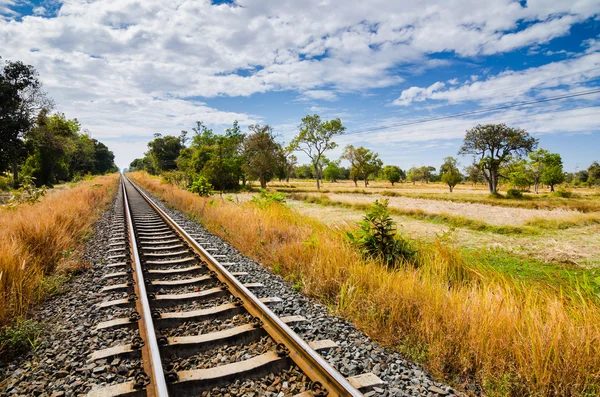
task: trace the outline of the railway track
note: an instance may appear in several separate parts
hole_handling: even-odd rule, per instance
[[[267,307],[282,300],[277,297],[257,298],[251,290],[262,288],[262,284],[251,282],[249,274],[227,270],[233,263],[221,261],[226,257],[198,235],[188,233],[161,209],[142,191],[126,178],[122,176],[119,194],[122,205],[122,214],[113,219],[106,265],[112,270],[104,276],[102,294],[106,297],[95,310],[107,310],[107,320],[95,325],[96,332],[110,332],[124,339],[107,348],[93,351],[88,358],[90,362],[127,363],[122,375],[110,385],[89,392],[87,396],[205,396],[215,389],[233,396],[245,394],[249,388],[240,386],[247,380],[278,376],[285,380],[286,388],[277,395],[299,397],[322,396],[363,396],[360,392],[384,383],[371,372],[345,379],[317,352],[337,347],[336,342],[331,340],[304,341],[289,327],[307,320],[300,315],[278,317]],[[264,390],[254,390],[256,397]]]

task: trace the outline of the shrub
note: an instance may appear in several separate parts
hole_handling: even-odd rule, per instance
[[[197,193],[199,196],[206,197],[210,196],[213,188],[212,186],[205,177],[201,176],[197,179],[197,180],[193,182],[191,186],[187,189],[193,193]]]
[[[14,354],[25,351],[31,348],[34,350],[36,349],[39,336],[42,330],[41,324],[33,320],[18,320],[13,324],[4,328],[0,333],[0,351],[10,352]]]
[[[16,207],[21,204],[25,203],[29,204],[33,204],[39,201],[46,193],[46,187],[44,186],[38,188],[34,183],[35,178],[31,177],[23,177],[23,183],[21,187],[12,194],[8,201],[6,205],[7,207],[12,208]]]
[[[508,189],[506,195],[507,198],[512,199],[519,199],[523,197],[523,193],[519,190],[515,189]]]
[[[170,171],[161,173],[161,178],[163,182],[171,184],[181,188],[186,188],[188,183],[186,176],[183,172],[179,171]]]
[[[260,189],[258,196],[254,196],[251,201],[259,206],[263,206],[273,202],[280,203],[285,203],[285,194],[278,192],[269,193],[264,189]]]
[[[572,192],[564,190],[560,189],[562,190],[557,190],[554,194],[555,196],[563,198],[570,198],[573,196]]]
[[[380,259],[387,265],[393,267],[399,262],[404,261],[412,261],[417,251],[411,247],[409,242],[401,238],[397,233],[396,224],[389,215],[388,206],[388,199],[380,201],[376,200],[373,205],[367,212],[360,224],[360,229],[355,232],[348,232],[347,234],[350,241],[361,253],[365,257]]]
[[[10,187],[11,181],[8,177],[0,176],[0,191],[6,191],[10,190]]]

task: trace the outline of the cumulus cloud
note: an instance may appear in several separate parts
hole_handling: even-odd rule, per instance
[[[600,2],[596,0],[565,1],[561,0],[528,1],[525,6],[514,0],[455,0],[451,6],[441,0],[407,1],[312,0],[300,1],[239,0],[218,5],[208,0],[113,0],[109,1],[65,0],[57,7],[54,0],[42,3],[30,16],[18,16],[14,10],[21,0],[0,0],[0,55],[32,64],[38,69],[49,93],[55,98],[59,108],[77,116],[101,138],[127,134],[151,136],[152,132],[170,132],[198,119],[214,125],[229,124],[234,118],[247,123],[261,121],[260,116],[219,110],[204,103],[207,99],[221,96],[242,97],[274,91],[294,91],[303,99],[333,101],[346,93],[367,94],[369,90],[394,86],[404,81],[402,76],[447,64],[447,60],[434,57],[437,52],[452,53],[459,58],[504,53],[566,35],[574,24],[598,15]],[[425,88],[414,87],[404,92],[394,103],[401,105],[434,98],[449,100],[462,91],[483,91],[494,83],[485,80],[479,89],[474,79],[470,84],[437,83]],[[588,51],[592,56],[597,42],[589,42]]]

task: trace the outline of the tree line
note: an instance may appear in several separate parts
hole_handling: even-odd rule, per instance
[[[114,154],[101,142],[93,138],[88,130],[83,130],[77,119],[67,119],[63,113],[50,114],[55,104],[43,90],[37,71],[31,66],[18,61],[7,61],[0,70],[0,181],[6,186],[8,180],[15,188],[19,186],[20,178],[24,177],[39,186],[50,186],[61,181],[70,181],[87,174],[102,174],[119,170],[114,163]],[[3,176],[10,170],[10,176]]]
[[[346,145],[339,160],[326,157],[327,152],[337,147],[336,138],[344,133],[345,128],[339,119],[324,120],[318,115],[307,115],[301,120],[297,134],[287,146],[277,141],[270,125],[250,125],[244,133],[237,121],[220,135],[198,121],[190,139],[188,131],[182,131],[179,136],[164,136],[156,134],[143,158],[135,159],[130,165],[130,170],[145,170],[153,174],[161,174],[170,181],[189,187],[196,183],[196,191],[205,185],[220,191],[240,189],[251,180],[259,181],[262,188],[273,178],[287,181],[291,178],[314,179],[319,190],[322,181],[352,180],[357,187],[360,180],[366,188],[373,179],[389,181],[393,185],[398,182],[442,182],[448,185],[451,193],[457,184],[464,182],[487,183],[490,193],[496,194],[500,182],[522,190],[532,187],[537,194],[542,183],[554,191],[555,186],[564,182],[588,186],[600,185],[600,165],[595,161],[588,169],[572,173],[564,173],[561,156],[538,147],[538,140],[532,137],[524,130],[500,124],[479,125],[467,131],[459,155],[472,155],[473,163],[461,169],[457,159],[451,156],[445,158],[438,172],[434,166],[413,167],[405,171],[394,165],[384,165],[378,154],[371,149]],[[309,164],[297,164],[297,157],[294,152],[304,152],[310,160]],[[350,166],[341,166],[345,160]]]

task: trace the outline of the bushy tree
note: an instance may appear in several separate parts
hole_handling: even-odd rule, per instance
[[[402,180],[403,178],[403,171],[397,166],[389,165],[384,167],[382,172],[383,174],[383,178],[394,186],[394,184]]]
[[[198,179],[198,175],[205,177],[210,184],[222,192],[227,189],[235,189],[239,187],[240,179],[245,185],[246,175],[241,166],[247,161],[244,159],[243,142],[245,138],[236,120],[231,128],[226,129],[225,134],[215,134],[212,129],[207,128],[202,122],[198,121],[193,129],[194,134],[189,148],[182,149],[177,160],[177,168],[184,173],[189,183]]]
[[[467,180],[471,182],[474,186],[478,183],[482,183],[486,181],[485,180],[482,172],[477,163],[468,166],[464,168],[464,170]]]
[[[446,183],[449,187],[450,192],[453,192],[453,188],[462,181],[463,177],[458,168],[457,160],[452,157],[446,157],[443,164],[440,169],[441,179],[442,182]]]
[[[251,125],[249,128],[250,132],[243,143],[245,163],[243,167],[246,174],[260,181],[261,188],[265,189],[267,183],[274,175],[280,156],[281,147],[275,140],[270,126]]]
[[[489,124],[487,125],[478,125],[467,132],[462,146],[459,152],[460,155],[469,154],[474,156],[485,178],[488,183],[489,191],[493,194],[497,193],[497,188],[500,176],[499,173],[502,167],[515,157],[520,157],[526,155],[537,147],[538,141],[529,135],[525,130],[518,128],[511,128],[503,124]]]
[[[312,179],[314,176],[312,166],[305,164],[299,166],[295,167],[295,171],[294,171],[297,178],[302,179]]]
[[[530,153],[529,154],[529,164],[528,164],[532,177],[533,177],[534,189],[535,194],[538,194],[538,190],[544,170],[545,166],[544,160],[549,153],[547,150],[540,148]]]
[[[323,176],[326,181],[332,182],[336,182],[341,177],[340,160],[334,161],[328,159],[324,159],[325,167],[323,171]]]
[[[543,160],[543,164],[544,164],[541,176],[541,182],[545,184],[550,186],[550,191],[554,193],[554,186],[561,183],[565,182],[565,175],[563,170],[562,159],[560,155],[556,154],[549,153],[544,156]]]
[[[510,163],[505,166],[501,171],[500,175],[504,176],[505,178],[512,186],[521,190],[525,190],[530,187],[534,183],[533,178],[531,173],[528,167],[528,162],[522,159],[515,159]]]
[[[51,109],[53,104],[42,89],[42,85],[37,72],[31,65],[26,65],[19,61],[12,62],[8,61],[0,71],[0,172],[6,170],[9,166],[12,170],[14,187],[18,187],[19,181],[18,164],[26,157],[25,137],[35,123],[36,116],[41,109]]]
[[[320,116],[316,115],[306,115],[299,126],[299,134],[295,136],[290,145],[291,148],[302,151],[310,158],[315,171],[315,177],[318,191],[320,188],[320,181],[322,173],[322,158],[325,152],[338,146],[333,140],[337,135],[341,135],[346,130],[339,118],[328,121],[322,121]]]
[[[592,186],[600,185],[600,164],[596,161],[595,161],[588,167],[587,172],[588,176],[587,181],[591,187]]]
[[[345,159],[349,161],[351,166],[351,175],[352,176],[356,186],[358,177],[364,180],[365,187],[369,186],[368,185],[369,176],[378,172],[382,166],[382,160],[378,158],[378,154],[361,146],[361,147],[356,148],[352,145],[346,146],[342,155],[342,159]]]
[[[166,171],[177,169],[176,161],[181,151],[184,147],[182,140],[184,138],[168,135],[163,137],[161,134],[155,134],[153,140],[148,143],[148,151],[145,155],[149,158],[152,165],[151,172],[157,174]]]

